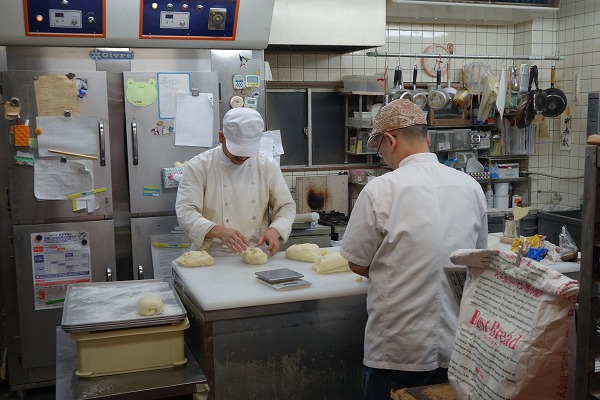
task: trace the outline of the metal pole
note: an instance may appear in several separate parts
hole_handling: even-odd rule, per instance
[[[460,59],[490,59],[513,60],[552,60],[556,61],[561,60],[565,60],[565,56],[541,56],[533,55],[529,56],[523,55],[517,55],[513,56],[505,55],[471,55],[449,54],[435,54],[413,53],[395,53],[397,54],[380,53],[376,51],[368,52],[365,54],[369,57],[388,57],[397,58],[401,57],[416,58],[437,58]]]

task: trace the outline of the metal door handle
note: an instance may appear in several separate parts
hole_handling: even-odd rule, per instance
[[[143,280],[144,278],[143,266],[139,265],[141,266],[138,266],[138,279]]]
[[[112,280],[112,272],[111,268],[107,268],[106,271],[106,281],[108,282],[112,282],[113,278]]]
[[[101,121],[98,125],[99,138],[100,156],[100,163],[101,167],[106,165],[105,146],[105,136],[104,125]]]
[[[134,121],[131,122],[132,142],[132,147],[133,165],[138,165],[138,146],[137,123]]]

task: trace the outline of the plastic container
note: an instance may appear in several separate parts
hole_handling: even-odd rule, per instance
[[[509,207],[509,202],[510,196],[506,195],[502,196],[503,195],[494,195],[493,200],[493,207],[497,209],[508,209]]]
[[[354,169],[349,171],[349,181],[355,183],[360,183],[362,184],[367,183],[367,171],[363,169]]]
[[[452,136],[452,149],[457,150],[469,150],[471,145],[471,129],[455,129]]]
[[[494,194],[497,196],[509,196],[509,183],[494,183]]]
[[[368,80],[368,76],[364,75],[347,75],[342,78],[344,86],[344,92],[367,92]]]
[[[494,204],[493,205],[494,194],[492,189],[491,184],[487,184],[486,191],[485,189],[486,204],[488,209],[493,208]]]
[[[70,333],[71,338],[76,341],[78,364],[77,375],[83,378],[168,368],[184,365],[187,361],[184,354],[184,330],[190,326],[187,317],[183,321],[173,324],[134,328],[92,332]]]

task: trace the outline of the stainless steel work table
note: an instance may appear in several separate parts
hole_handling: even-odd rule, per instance
[[[279,252],[264,265],[246,265],[236,256],[215,256],[215,264],[209,267],[189,268],[174,266],[175,287],[186,309],[191,326],[186,332],[186,342],[197,357],[207,376],[210,388],[209,399],[225,400],[242,398],[311,400],[324,398],[349,400],[361,398],[361,379],[364,333],[367,316],[365,303],[369,280],[356,279],[357,275],[350,272],[327,274],[318,274],[311,269],[312,263],[287,260],[283,252]],[[280,292],[257,281],[255,271],[286,267],[304,274],[304,278],[313,284],[309,287]],[[338,248],[327,248],[333,253]]]
[[[143,400],[173,398],[197,393],[197,385],[205,383],[206,378],[197,361],[186,346],[184,351],[188,362],[183,366],[179,367],[87,378],[80,378],[75,373],[77,366],[77,356],[76,343],[58,326],[56,332],[56,347],[57,351],[56,368],[56,399],[64,400],[111,399]]]

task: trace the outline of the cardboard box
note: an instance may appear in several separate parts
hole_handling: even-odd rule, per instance
[[[517,163],[510,163],[508,164],[498,164],[498,178],[501,179],[506,179],[515,178],[519,177],[519,164]]]
[[[177,323],[145,327],[91,332],[71,333],[71,338],[76,341],[78,364],[77,375],[83,378],[168,368],[184,365],[187,361],[184,355],[184,330],[189,327],[189,322],[187,318]]]

